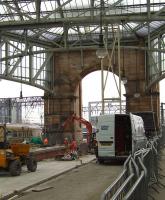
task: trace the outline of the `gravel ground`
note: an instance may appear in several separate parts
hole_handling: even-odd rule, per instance
[[[42,184],[23,193],[21,197],[17,197],[16,199],[23,200],[34,200],[32,199],[39,200],[82,200],[99,200],[100,198],[101,193],[113,182],[122,170],[122,165],[116,164],[110,165],[112,164],[106,164],[102,165],[96,164],[94,161],[90,163],[85,165],[84,165],[69,172]]]

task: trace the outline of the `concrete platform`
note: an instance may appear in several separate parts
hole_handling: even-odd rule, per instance
[[[71,161],[57,161],[53,159],[46,160],[39,162],[38,163],[37,171],[35,172],[28,172],[25,166],[24,168],[23,166],[21,175],[16,177],[12,177],[8,174],[5,174],[1,173],[0,176],[0,199],[9,199],[12,195],[25,190],[40,183],[42,183],[52,178],[60,175],[83,164],[85,164],[95,159],[95,155],[85,155],[79,158],[79,160]]]

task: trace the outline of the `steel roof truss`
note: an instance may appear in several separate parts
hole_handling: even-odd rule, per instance
[[[63,34],[64,46],[65,48],[69,45],[67,44],[68,38],[68,29],[67,25],[64,25],[64,26],[63,30],[64,28]]]
[[[27,36],[27,41],[29,44],[41,46],[45,48],[49,48],[51,46],[52,48],[52,43],[51,43],[48,41],[44,41],[40,39],[35,40],[37,39],[34,38],[29,36]],[[2,34],[3,38],[7,37],[8,39],[19,42],[21,39],[22,41],[22,37],[21,35],[17,35],[17,34],[4,31]]]
[[[59,7],[58,6],[61,18],[64,18],[64,14],[62,8],[61,1],[59,0],[57,0],[57,3]]]
[[[39,21],[40,21],[40,16],[41,4],[41,0],[35,0],[36,8],[36,20]]]
[[[54,41],[50,40],[41,34],[40,37],[41,37],[45,40],[48,41],[53,44],[57,46],[58,47],[62,47],[62,46]],[[33,30],[34,33],[39,34],[37,32]]]
[[[53,54],[54,53],[49,53],[45,60],[41,66],[40,68],[32,79],[32,82],[35,82],[43,70],[46,66],[47,64],[50,60]]]
[[[153,67],[156,73],[159,73],[160,71],[156,64],[154,59],[151,53],[152,52],[147,51],[148,55],[148,60],[150,65],[149,66],[150,69]]]
[[[13,7],[6,2],[8,1],[4,1],[2,2],[1,0],[0,4],[3,5],[5,5],[7,8],[17,12],[20,13],[21,16],[25,16],[27,18],[31,20],[34,19],[32,17],[25,13],[21,12],[20,11],[19,7],[16,6],[16,8]],[[16,5],[16,4],[15,3],[15,5]]]
[[[127,31],[131,31],[135,36],[137,39],[138,37],[138,36],[136,32],[129,24],[130,23],[125,23],[127,24],[123,24],[123,26]]]
[[[19,48],[17,48],[19,47],[11,43],[12,42],[8,39],[10,38],[5,37],[7,38],[3,38],[6,43],[7,41],[9,45],[14,47],[16,50],[21,52],[22,50]],[[19,44],[19,43],[18,42],[18,44]]]
[[[142,28],[146,26],[147,26],[148,21],[146,18],[147,22],[143,23],[142,23],[136,27],[135,26],[134,31],[137,31]],[[154,16],[158,16],[163,12],[165,11],[165,7],[164,7],[158,11],[154,14]],[[149,12],[149,11],[148,10],[148,12]]]
[[[90,0],[90,5],[91,9],[90,13],[92,20],[94,16],[94,1],[96,0]]]
[[[72,1],[73,0],[69,0],[67,1],[57,8],[50,13],[41,19],[47,20],[45,19],[48,19],[52,14],[56,13],[56,12],[61,10],[62,8],[63,7]]]
[[[14,73],[20,62],[21,62],[24,56],[26,55],[26,52],[27,52],[27,46],[24,51],[22,52],[22,56],[18,57],[18,58],[14,66],[13,66],[13,68],[10,70],[10,72],[8,72],[9,76],[12,76],[12,74]],[[23,56],[24,55],[24,56]]]
[[[21,12],[17,1],[13,1],[14,4],[19,15],[21,21],[23,21],[24,20],[22,12]]]

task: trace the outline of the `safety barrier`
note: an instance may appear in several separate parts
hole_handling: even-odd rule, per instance
[[[124,164],[123,170],[121,173],[113,183],[103,192],[101,196],[101,200],[122,200],[120,199],[129,200],[147,200],[148,196],[148,192],[149,186],[153,185],[154,183],[158,183],[158,151],[160,148],[160,140],[158,137],[148,141],[147,145],[145,149],[141,149],[136,152],[128,157]]]

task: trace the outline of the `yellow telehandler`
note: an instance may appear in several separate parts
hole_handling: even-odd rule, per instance
[[[30,144],[18,143],[13,143],[9,144],[7,140],[7,133],[5,125],[0,125],[0,170],[4,170],[9,172],[11,176],[17,176],[21,174],[21,169],[23,164],[25,164],[27,165],[27,169],[32,172],[35,172],[37,168],[37,162],[35,158],[30,152]]]

